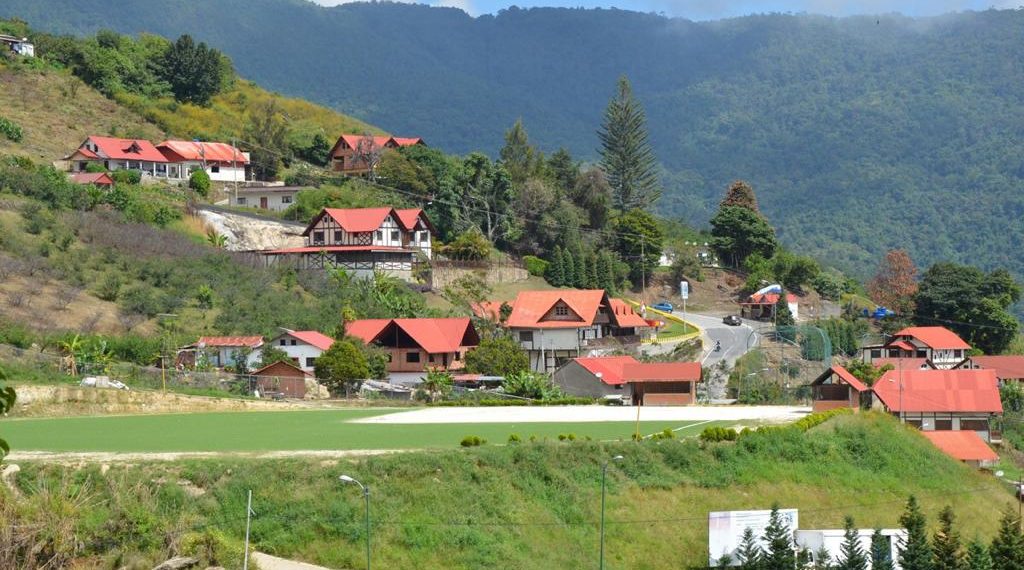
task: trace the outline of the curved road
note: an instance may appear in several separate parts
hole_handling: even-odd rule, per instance
[[[742,325],[732,326],[724,324],[721,316],[707,315],[675,311],[674,314],[689,321],[701,327],[704,331],[703,337],[705,350],[702,356],[702,364],[706,369],[716,365],[724,360],[729,366],[733,366],[738,358],[747,352],[748,347],[756,344],[756,333],[751,321],[744,320]],[[714,351],[716,341],[721,341],[721,351]]]

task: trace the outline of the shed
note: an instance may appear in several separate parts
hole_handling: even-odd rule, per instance
[[[258,369],[252,374],[256,379],[257,388],[261,394],[282,394],[286,397],[301,399],[305,397],[306,391],[306,379],[313,376],[289,362],[279,361]]]
[[[856,410],[863,406],[870,405],[871,389],[842,366],[836,365],[829,368],[811,383],[813,398],[813,411],[817,412],[840,408],[852,408]]]
[[[999,457],[975,431],[931,431],[922,433],[928,440],[946,454],[955,459],[976,467],[988,467],[998,462]]]

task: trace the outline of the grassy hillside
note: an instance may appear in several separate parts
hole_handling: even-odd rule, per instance
[[[882,415],[866,414],[837,419],[804,433],[791,428],[749,436],[737,443],[701,444],[694,440],[639,444],[543,443],[344,460],[202,461],[75,468],[57,465],[23,464],[16,485],[25,498],[16,502],[6,490],[0,496],[0,512],[25,524],[43,519],[45,510],[61,508],[63,529],[77,538],[79,547],[45,536],[27,538],[26,548],[41,540],[69,557],[91,560],[97,567],[127,564],[134,569],[199,542],[221,545],[219,551],[236,551],[244,534],[244,502],[247,489],[254,492],[253,541],[257,550],[341,568],[359,567],[363,556],[362,500],[357,489],[338,484],[338,474],[354,475],[372,488],[374,558],[381,567],[400,569],[522,568],[570,570],[596,566],[601,463],[619,452],[626,459],[609,467],[607,568],[612,569],[672,569],[698,567],[706,560],[708,510],[767,508],[774,502],[799,509],[802,528],[838,528],[847,513],[862,526],[894,526],[908,494],[916,493],[933,523],[937,510],[949,504],[957,511],[964,538],[992,537],[1000,511],[1013,497],[1003,483],[945,457],[917,433]],[[217,561],[230,568],[239,566],[236,559]]]

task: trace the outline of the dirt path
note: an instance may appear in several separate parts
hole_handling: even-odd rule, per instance
[[[335,459],[372,456],[406,452],[415,450],[387,449],[389,450],[298,450],[255,452],[61,452],[39,451],[14,451],[5,457],[5,463],[13,463],[19,461],[33,461],[64,464],[104,463],[128,463],[158,461],[176,461],[186,459],[234,458],[243,459],[317,458]]]
[[[302,562],[293,561],[281,558],[258,552],[252,552],[252,560],[256,562],[261,570],[331,570],[325,567],[318,566]]]

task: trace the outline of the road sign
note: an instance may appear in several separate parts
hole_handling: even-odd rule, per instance
[[[688,299],[689,291],[689,286],[688,282],[684,281],[680,281],[680,295],[683,300]]]

